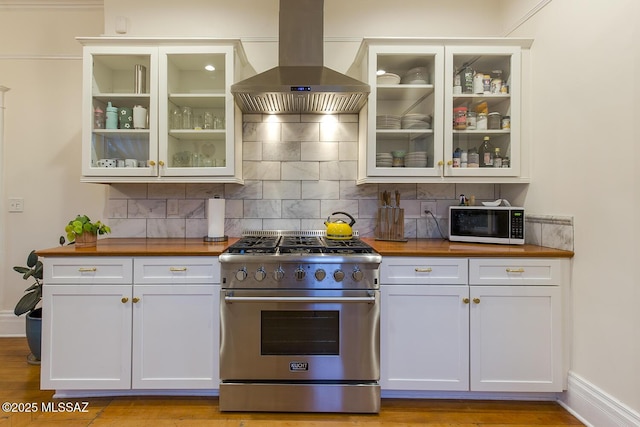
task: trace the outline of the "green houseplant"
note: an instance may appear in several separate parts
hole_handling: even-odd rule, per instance
[[[100,221],[92,222],[90,218],[86,215],[77,215],[76,218],[70,221],[65,228],[67,239],[69,243],[75,242],[76,247],[88,247],[96,245],[98,235],[106,234],[111,232],[111,228]]]
[[[15,306],[14,313],[17,317],[26,314],[26,332],[27,340],[31,353],[27,358],[28,362],[32,364],[39,364],[41,353],[41,331],[42,307],[37,307],[42,298],[42,291],[43,265],[35,251],[33,249],[27,257],[26,266],[14,266],[13,269],[17,272],[21,274],[24,280],[28,280],[33,277],[34,282],[26,289],[24,294]]]

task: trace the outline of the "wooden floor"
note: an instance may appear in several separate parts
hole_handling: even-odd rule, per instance
[[[554,402],[514,402],[443,400],[383,399],[381,413],[376,415],[328,414],[230,413],[221,413],[218,409],[218,398],[204,397],[95,398],[71,400],[52,400],[53,391],[39,391],[39,367],[26,364],[26,357],[29,353],[25,338],[0,338],[0,402],[15,403],[14,408],[23,410],[25,406],[38,409],[36,413],[0,411],[0,427],[19,427],[28,426],[51,427],[109,426],[118,427],[163,427],[167,426],[186,427],[201,426],[272,427],[305,426],[321,427],[354,426],[372,427],[377,426],[425,426],[472,427],[489,426],[493,427],[556,426],[582,426],[578,420]],[[82,401],[88,402],[85,412],[42,412],[41,407],[52,402],[62,402],[82,410]]]

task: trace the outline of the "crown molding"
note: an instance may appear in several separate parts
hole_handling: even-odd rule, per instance
[[[89,8],[96,9],[104,9],[104,0],[0,0],[0,9],[85,9]]]

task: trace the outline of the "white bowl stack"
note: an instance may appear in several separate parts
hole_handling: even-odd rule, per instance
[[[428,71],[426,67],[416,67],[411,69],[403,76],[401,80],[403,84],[427,84],[429,79]]]
[[[376,166],[379,167],[392,167],[393,159],[393,157],[391,153],[377,153],[376,156]]]
[[[424,114],[417,114],[407,114],[402,117],[401,122],[401,129],[431,129],[432,116]]]
[[[427,152],[423,151],[413,151],[415,152],[410,152],[405,155],[404,160],[405,167],[427,167]]]

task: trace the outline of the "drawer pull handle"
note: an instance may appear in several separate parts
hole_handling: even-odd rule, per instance
[[[97,268],[95,267],[81,267],[80,269],[79,267],[79,272],[96,272],[97,270]]]
[[[524,268],[506,268],[506,272],[509,273],[523,273],[525,272]]]
[[[462,300],[464,304],[468,304],[470,303],[470,299],[468,298],[463,298],[463,300]]]
[[[121,301],[123,304],[128,302],[128,298],[126,297],[122,297]]]
[[[178,272],[187,271],[187,267],[170,267],[170,271],[173,272]]]
[[[475,304],[479,304],[480,302],[480,298],[473,298],[473,301]]]
[[[416,269],[415,267],[415,272],[425,272],[429,273],[432,272],[432,268],[430,267],[425,268],[421,268],[417,267]]]
[[[135,296],[132,300],[133,303],[138,303],[140,300],[140,298],[136,297]]]

